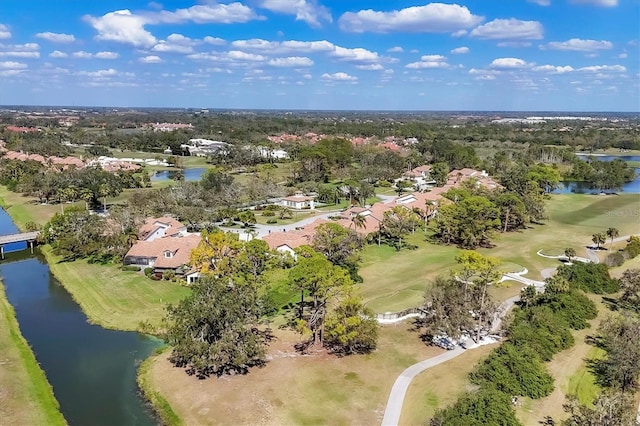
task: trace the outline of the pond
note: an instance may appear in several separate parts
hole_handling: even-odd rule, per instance
[[[59,401],[62,414],[70,425],[152,425],[159,424],[152,411],[138,391],[136,381],[137,365],[163,343],[158,340],[138,333],[108,330],[96,325],[89,324],[86,316],[70,295],[52,275],[43,256],[37,254],[33,256],[27,251],[6,254],[6,260],[0,263],[0,272],[9,302],[13,305],[22,334],[28,342],[54,390],[55,397]],[[0,233],[7,234],[18,231],[5,211],[0,209]]]
[[[551,193],[560,194],[568,194],[572,193],[587,194],[598,194],[602,191],[590,188],[587,183],[578,181],[565,181],[560,183],[560,187],[553,191]],[[600,161],[612,161],[615,159],[620,159],[624,161],[629,161],[640,162],[640,156],[592,156],[581,154],[577,155],[583,160],[588,161],[592,159]],[[633,181],[625,183],[619,192],[635,194],[640,193],[640,168],[634,168],[636,175],[636,177]],[[608,190],[607,193],[618,192]]]
[[[190,168],[182,170],[186,181],[199,181],[204,173],[208,169],[204,168]],[[150,177],[151,181],[162,181],[173,180],[176,174],[177,170],[166,170],[162,171],[157,171]]]

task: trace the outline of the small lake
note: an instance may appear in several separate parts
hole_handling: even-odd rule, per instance
[[[137,365],[152,353],[163,342],[134,332],[127,332],[108,330],[96,325],[89,324],[86,316],[64,287],[53,277],[43,256],[38,254],[30,256],[29,250],[8,254],[5,261],[0,263],[0,273],[5,287],[8,300],[14,308],[22,334],[28,342],[54,390],[55,397],[59,401],[62,414],[70,425],[154,425],[159,424],[153,412],[139,393],[136,382]],[[0,233],[7,234],[18,231],[4,210],[0,209]]]
[[[634,155],[623,156],[623,155],[619,156],[607,155],[594,155],[578,154],[576,155],[586,162],[590,159],[601,161],[612,161],[618,159],[625,161],[635,161],[640,162],[640,156]]]
[[[204,173],[208,169],[204,168],[190,168],[182,170],[186,181],[199,181]],[[177,170],[166,170],[164,171],[157,171],[152,175],[150,177],[151,181],[162,181],[173,180],[176,174]]]
[[[584,182],[574,181],[565,181],[560,183],[560,187],[553,191],[554,194],[568,194],[572,193],[585,194],[599,194],[600,191],[596,189],[590,188],[588,184]],[[619,192],[635,194],[640,193],[640,168],[634,168],[636,174],[636,178],[633,181],[623,184],[621,191],[615,191],[607,190],[606,193],[615,192]],[[612,161],[616,159],[620,159],[624,161],[636,161],[640,162],[640,156],[592,156],[581,154],[577,154],[582,160],[587,161],[591,159],[601,161]]]

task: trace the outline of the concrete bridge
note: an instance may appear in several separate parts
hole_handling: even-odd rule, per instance
[[[29,232],[13,234],[8,235],[0,236],[0,258],[4,260],[4,245],[12,243],[21,242],[28,242],[32,254],[33,252],[34,243],[38,236],[41,231],[32,231],[34,232]]]

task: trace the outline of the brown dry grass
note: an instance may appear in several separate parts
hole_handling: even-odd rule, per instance
[[[407,324],[381,328],[378,350],[369,355],[361,355],[339,358],[322,352],[304,356],[297,354],[292,347],[298,340],[297,335],[287,331],[277,330],[278,341],[270,346],[269,354],[272,358],[265,368],[252,370],[248,375],[200,380],[186,375],[183,370],[175,368],[167,361],[168,353],[162,354],[149,370],[149,378],[153,387],[166,399],[185,424],[273,425],[294,424],[369,425],[380,424],[390,389],[398,374],[412,364],[439,354],[443,350],[423,345],[415,333],[409,331]]]

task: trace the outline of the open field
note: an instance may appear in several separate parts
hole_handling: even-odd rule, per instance
[[[50,247],[46,246],[42,249],[46,256],[51,271],[69,292],[92,322],[107,328],[123,330],[137,330],[141,321],[147,321],[154,326],[158,326],[165,314],[166,304],[177,302],[189,293],[189,289],[169,281],[154,281],[137,272],[124,272],[114,265],[104,265],[90,264],[83,260],[59,263],[60,259],[51,253]]]
[[[451,405],[467,390],[472,390],[474,386],[469,383],[468,375],[471,370],[478,362],[486,357],[497,345],[487,345],[468,351],[454,359],[425,371],[415,378],[410,385],[406,395],[399,424],[408,426],[424,424],[439,410]]]
[[[3,286],[0,282],[0,424],[7,425],[62,425],[66,424],[47,378],[37,362],[31,349],[22,335],[12,307],[7,300]]]
[[[407,323],[396,326],[382,327],[377,351],[369,355],[358,355],[339,358],[322,352],[304,356],[297,354],[292,346],[298,339],[297,335],[286,331],[276,330],[278,340],[273,342],[269,350],[271,359],[265,368],[251,370],[247,375],[199,380],[172,366],[167,360],[168,352],[158,358],[148,371],[148,381],[168,403],[185,424],[226,424],[233,425],[250,424],[273,425],[292,424],[301,425],[320,424],[343,425],[376,425],[381,421],[389,390],[398,374],[414,362],[440,354],[442,350],[424,345],[416,334],[407,330]]]
[[[517,271],[525,267],[530,271],[526,276],[533,279],[542,279],[541,270],[558,266],[559,261],[541,257],[536,254],[541,249],[547,254],[562,254],[567,247],[573,247],[581,257],[586,255],[586,247],[590,242],[592,233],[603,231],[612,226],[618,228],[620,235],[640,233],[640,200],[636,194],[605,196],[572,194],[568,195],[552,195],[547,205],[548,220],[543,225],[534,225],[523,231],[497,235],[495,241],[496,247],[489,249],[478,249],[483,255],[494,256]],[[407,238],[408,242],[417,246],[417,250],[404,250],[398,253],[392,247],[371,245],[364,249],[360,274],[364,279],[362,290],[368,305],[376,312],[396,311],[417,306],[429,281],[439,274],[446,273],[455,266],[454,258],[459,249],[452,246],[443,246],[427,243],[423,233],[417,233]]]

